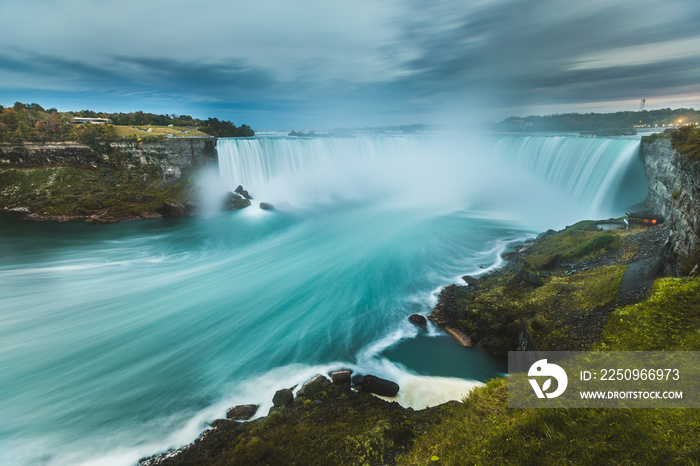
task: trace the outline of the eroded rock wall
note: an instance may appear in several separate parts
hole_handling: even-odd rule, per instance
[[[652,141],[643,140],[640,149],[640,156],[644,162],[649,185],[649,194],[645,204],[646,209],[663,216],[672,234],[667,245],[671,258],[666,271],[670,275],[679,275],[684,264],[700,248],[700,161],[690,161],[683,155],[674,150],[669,139],[658,138]]]
[[[71,142],[49,143],[0,144],[0,166],[31,167],[66,165],[88,168],[95,168],[117,163],[131,164],[136,163],[157,165],[165,178],[178,178],[191,169],[216,162],[216,138],[176,138],[153,142],[121,142],[112,144],[110,151],[95,150],[86,145]]]

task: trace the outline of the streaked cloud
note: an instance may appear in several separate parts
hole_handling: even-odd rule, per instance
[[[0,103],[35,100],[33,96],[64,102],[72,98],[103,110],[127,110],[149,105],[178,113],[196,112],[250,121],[257,127],[281,126],[289,127],[418,122],[457,117],[498,118],[511,114],[596,108],[618,110],[621,103],[647,98],[647,106],[686,101],[685,106],[700,106],[700,3],[695,0],[648,1],[486,0],[470,2],[447,0],[432,2],[409,0],[331,2],[314,0],[241,2],[206,0],[194,4],[183,0],[102,2],[86,0],[26,0],[0,3]]]

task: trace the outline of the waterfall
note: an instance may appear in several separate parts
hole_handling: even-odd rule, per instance
[[[229,190],[240,184],[263,200],[288,201],[294,204],[304,204],[316,199],[387,200],[425,204],[494,210],[516,210],[525,201],[561,211],[568,209],[583,217],[621,215],[627,207],[644,199],[646,192],[646,180],[638,156],[639,140],[632,138],[596,138],[572,136],[506,135],[471,136],[418,135],[362,135],[348,138],[300,138],[264,137],[253,139],[223,139],[218,142],[219,175]]]

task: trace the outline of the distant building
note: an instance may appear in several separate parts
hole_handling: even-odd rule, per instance
[[[74,120],[74,124],[81,124],[85,123],[98,124],[112,124],[112,120],[111,119],[103,118],[89,118],[75,117]]]

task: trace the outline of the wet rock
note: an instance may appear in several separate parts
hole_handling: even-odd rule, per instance
[[[197,205],[192,201],[187,201],[185,204],[186,211],[188,215],[193,215],[197,213]]]
[[[399,385],[394,382],[372,375],[365,375],[367,376],[358,377],[355,381],[355,387],[361,391],[375,394],[383,396],[392,397],[396,396],[399,390]]]
[[[237,420],[248,420],[253,417],[256,413],[259,406],[250,404],[248,405],[239,405],[235,407],[229,409],[226,414],[226,419]]]
[[[350,387],[351,381],[352,370],[346,369],[340,369],[342,370],[333,371],[328,373],[331,379],[333,384]]]
[[[274,209],[274,205],[270,203],[262,202],[259,205],[260,209],[266,210],[270,210]]]
[[[273,402],[274,408],[281,407],[288,407],[292,405],[294,401],[294,397],[291,389],[283,389],[277,391],[273,397]]]
[[[235,426],[236,425],[240,424],[240,423],[234,420],[230,419],[217,419],[211,423],[210,426],[215,429],[219,429],[223,427]]]
[[[425,317],[419,314],[413,314],[409,316],[409,321],[414,324],[417,325],[421,326],[425,326],[427,325],[427,321]]]
[[[472,347],[472,340],[468,335],[461,331],[455,328],[451,327],[445,327],[445,331],[453,337],[463,346],[470,348]]]
[[[164,202],[162,206],[158,209],[158,213],[159,213],[165,217],[178,217],[187,215],[187,211],[185,206],[180,203],[176,202]]]
[[[516,252],[506,252],[502,254],[501,255],[501,256],[504,260],[509,261],[510,261],[517,257],[518,253]]]
[[[243,189],[242,185],[239,185],[235,190],[234,192],[241,195],[242,196],[246,199],[250,200],[253,198],[249,195],[248,191]]]
[[[312,384],[316,384],[321,387],[326,387],[330,385],[331,381],[323,375],[317,375],[312,379],[304,383],[301,388],[297,392],[297,396],[304,396],[308,389]]]
[[[146,211],[138,213],[138,216],[142,218],[159,218],[163,216],[163,215],[157,212],[153,212]]]
[[[466,275],[461,278],[470,286],[476,286],[478,283],[478,279],[474,277],[469,275]]]
[[[247,207],[251,205],[250,200],[244,198],[237,194],[233,193],[229,193],[224,200],[224,210],[235,210]]]

